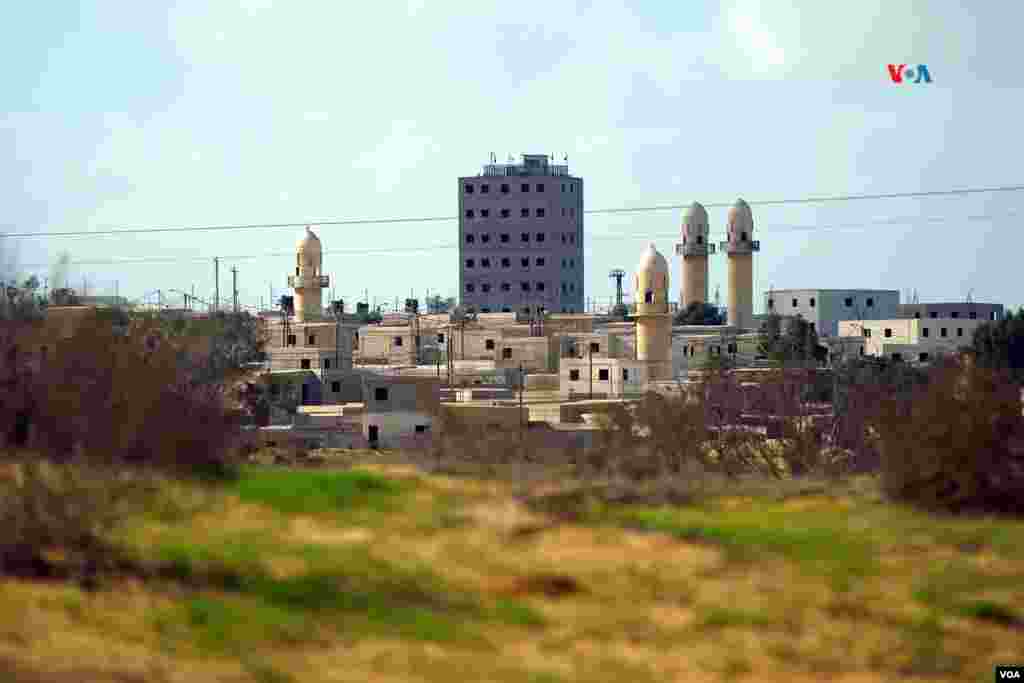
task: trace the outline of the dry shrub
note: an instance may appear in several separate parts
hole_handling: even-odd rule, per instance
[[[33,458],[24,458],[8,464],[5,477],[0,480],[0,524],[5,529],[0,541],[0,574],[40,578],[75,578],[88,585],[100,574],[117,568],[119,554],[106,540],[111,529],[133,506],[141,504],[155,488],[155,482],[136,473],[94,466],[86,468],[70,465],[49,463]]]
[[[4,366],[0,371],[5,393],[16,398],[0,402],[0,427],[17,444],[30,445],[48,459],[59,462],[82,459],[95,463],[136,464],[198,474],[222,474],[229,472],[238,433],[238,420],[227,407],[222,384],[195,380],[203,360],[184,353],[163,339],[153,325],[118,325],[99,312],[86,320],[42,362],[30,360],[11,335],[0,343]]]
[[[882,454],[882,480],[885,491],[890,497],[930,508],[956,512],[981,511],[1019,514],[1024,511],[1024,419],[1021,414],[1020,389],[1005,376],[959,360],[949,359],[932,367],[925,383],[883,401],[876,422]]]

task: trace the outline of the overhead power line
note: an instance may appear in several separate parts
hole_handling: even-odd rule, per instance
[[[178,227],[120,228],[106,230],[82,231],[7,233],[0,236],[10,238],[94,236],[132,234],[144,234],[297,228],[309,225],[324,226],[370,225],[427,222],[444,222],[458,220],[458,216],[437,216],[431,217],[391,218],[383,219],[314,219],[296,222]],[[770,206],[906,198],[916,198],[1024,191],[1024,185],[1014,185],[980,188],[876,194],[858,194],[755,201],[747,202],[752,206]],[[690,204],[671,204],[650,206],[584,210],[583,214],[589,215],[652,212],[685,209]],[[733,203],[711,203],[703,205],[707,208],[731,207]]]
[[[887,218],[867,221],[829,225],[802,225],[780,224],[765,226],[754,225],[757,233],[766,231],[770,234],[807,231],[862,230],[882,225],[908,225],[925,223],[969,222],[986,221],[1020,215],[1018,211],[1013,210],[995,215],[991,213],[966,216],[908,217]],[[345,249],[324,249],[323,255],[360,255],[418,253],[449,250],[458,248],[458,242],[448,242],[440,244],[405,247],[388,247]],[[205,256],[182,256],[148,257],[88,260],[72,260],[68,264],[79,265],[124,265],[158,263],[208,262],[211,257]],[[674,238],[679,236],[679,231],[635,234],[587,234],[586,239],[596,241],[631,241]],[[294,256],[294,250],[246,254],[226,255],[217,257],[223,261],[233,261]],[[50,263],[25,264],[25,268],[47,268]],[[717,236],[725,236],[724,230],[715,230],[711,234]]]

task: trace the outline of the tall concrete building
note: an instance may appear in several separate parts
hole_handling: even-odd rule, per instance
[[[708,303],[708,289],[709,277],[708,256],[715,253],[715,245],[708,242],[709,232],[707,212],[700,203],[694,202],[684,213],[682,223],[682,242],[676,245],[676,252],[681,258],[681,274],[682,284],[680,292],[680,308],[684,309],[692,303]]]
[[[553,165],[546,155],[523,155],[521,163],[487,163],[479,175],[459,178],[459,282],[461,302],[479,312],[510,312],[533,313],[539,311],[576,313],[584,311],[583,180],[569,174],[568,165]]]
[[[721,243],[720,248],[727,254],[728,266],[728,325],[742,329],[751,329],[753,325],[753,313],[752,254],[760,250],[759,241],[753,240],[753,220],[750,206],[743,200],[739,198],[728,212],[727,239]]]

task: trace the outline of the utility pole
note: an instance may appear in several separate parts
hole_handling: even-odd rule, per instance
[[[219,293],[219,257],[214,257],[215,275],[214,307],[213,312],[215,313],[219,311],[220,304]]]
[[[238,301],[237,278],[237,267],[233,265],[231,269],[232,275],[232,280],[233,284],[232,288],[233,294],[233,313],[237,315],[239,311],[238,308]]]
[[[593,347],[588,344],[589,372],[589,394],[590,400],[593,400],[593,361],[592,357],[593,353]]]
[[[524,367],[522,361],[519,366],[519,407],[520,429],[520,441],[522,441],[523,435],[523,390],[525,383]]]
[[[49,302],[48,289],[48,278],[44,278],[44,297],[45,301]]]

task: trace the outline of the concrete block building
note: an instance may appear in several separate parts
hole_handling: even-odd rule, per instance
[[[459,281],[461,302],[479,312],[534,312],[540,309],[549,312],[578,313],[584,311],[583,180],[569,174],[568,165],[552,165],[546,155],[523,155],[522,163],[486,164],[479,175],[458,178],[459,228]]]
[[[765,294],[765,310],[786,317],[802,316],[804,320],[812,323],[820,338],[839,335],[839,322],[845,320],[876,320],[893,319],[899,317],[899,290],[849,289],[773,289]]]
[[[363,376],[363,391],[365,407],[363,413],[363,436],[372,447],[392,448],[421,446],[428,442],[433,423],[440,410],[440,380],[436,378],[394,375],[377,375],[368,373]]]
[[[845,343],[841,351],[847,355],[853,354],[892,358],[898,360],[927,362],[940,354],[953,353],[972,343],[974,330],[989,321],[954,318],[925,319],[906,318],[885,320],[849,320],[839,322],[839,334]]]

